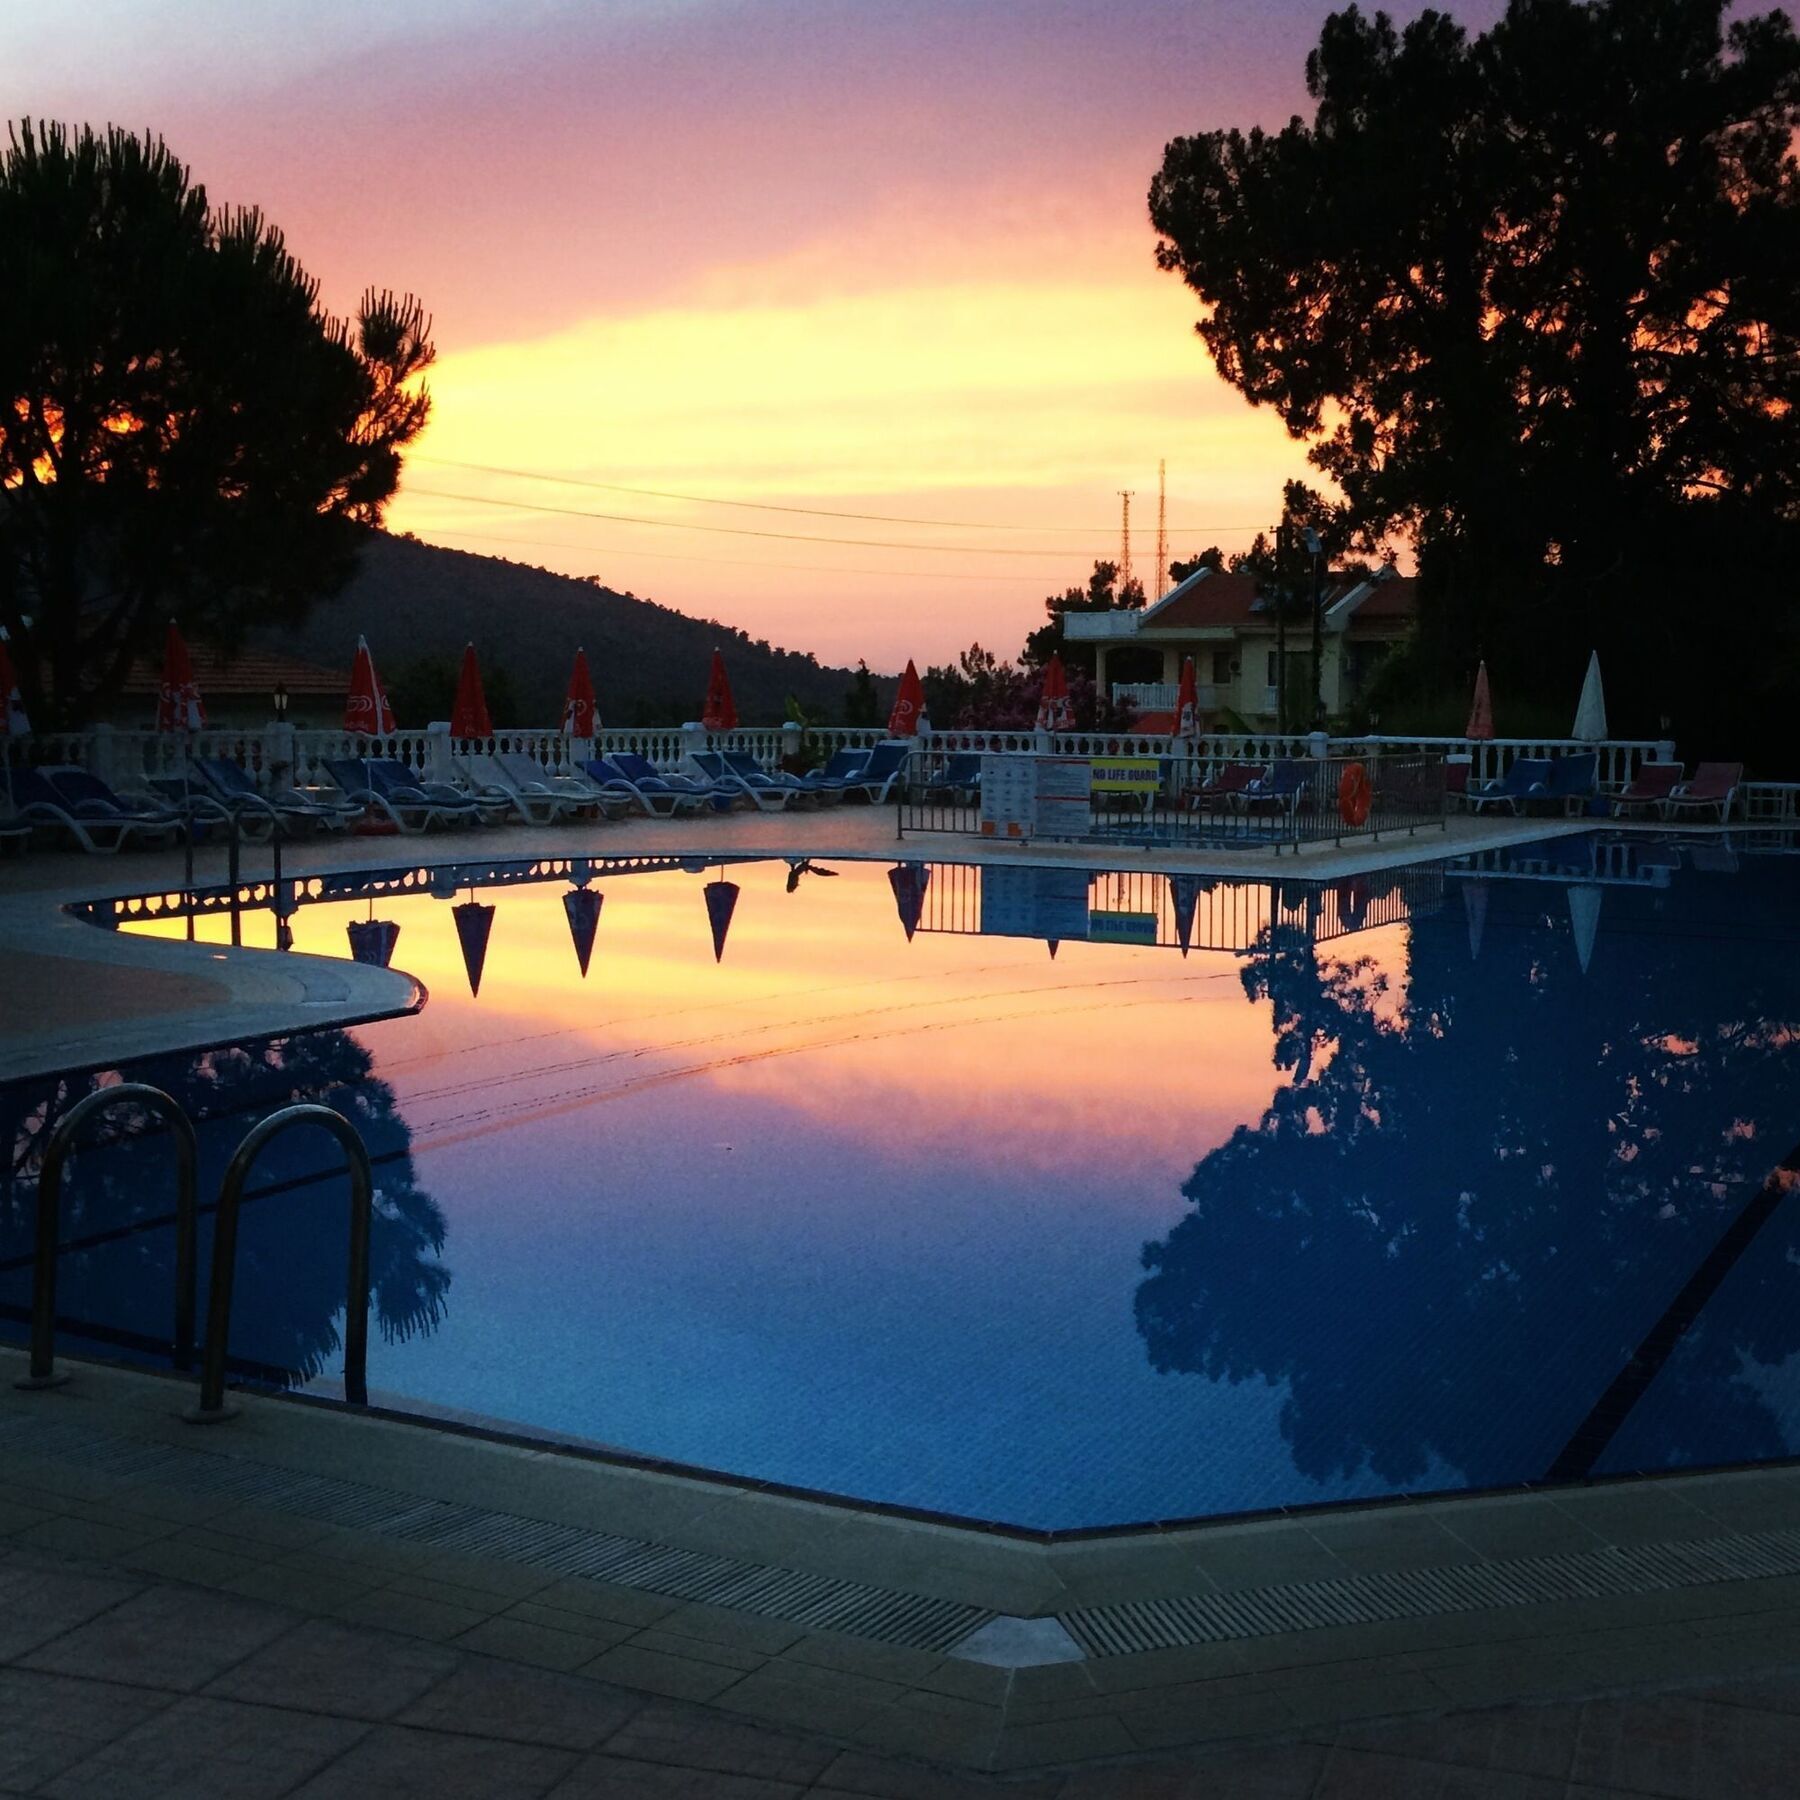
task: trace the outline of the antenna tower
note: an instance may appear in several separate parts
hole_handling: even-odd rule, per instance
[[[1155,590],[1148,597],[1152,603],[1160,597],[1164,583],[1168,578],[1168,549],[1166,525],[1166,461],[1159,458],[1159,480],[1156,566],[1154,578]]]
[[[1121,550],[1119,574],[1119,591],[1121,595],[1132,579],[1130,510],[1133,491],[1119,490],[1122,501],[1122,517]]]

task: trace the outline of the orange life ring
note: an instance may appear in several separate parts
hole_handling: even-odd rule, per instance
[[[1338,807],[1342,821],[1354,827],[1361,827],[1366,821],[1372,806],[1373,788],[1365,766],[1361,761],[1350,764],[1343,770],[1338,787]]]

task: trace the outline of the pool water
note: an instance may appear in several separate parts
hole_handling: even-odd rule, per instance
[[[1327,886],[928,864],[506,865],[323,884],[290,917],[295,948],[345,956],[348,926],[398,925],[392,958],[431,991],[418,1017],[131,1067],[202,1114],[203,1195],[253,1119],[298,1098],[348,1110],[378,1159],[372,1399],[867,1501],[1054,1531],[1791,1455],[1800,1447],[1800,1226],[1780,1168],[1800,1139],[1800,860],[1588,835]],[[246,1375],[329,1387],[338,1370],[346,1198],[327,1139],[296,1132],[268,1151],[244,1213],[232,1351]],[[150,1128],[77,1155],[68,1178],[59,1306],[106,1353],[152,1355],[169,1329],[168,1145]],[[0,1219],[0,1330],[21,1336],[31,1243],[27,1180]],[[15,1154],[88,1087],[85,1079],[0,1089]],[[181,934],[184,921],[119,907],[125,928]],[[274,917],[246,911],[242,941],[273,943]]]

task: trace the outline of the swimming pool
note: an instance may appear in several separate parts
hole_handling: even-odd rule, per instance
[[[431,990],[417,1017],[133,1066],[201,1114],[203,1195],[252,1120],[295,1099],[322,1098],[353,1116],[378,1161],[372,1399],[767,1482],[1039,1530],[1075,1530],[1393,1495],[1785,1457],[1800,1447],[1800,1232],[1780,1168],[1800,1137],[1800,861],[1704,843],[1585,835],[1323,885],[940,864],[544,863],[405,870],[318,882],[289,920],[296,948],[345,955],[351,926]],[[232,1353],[248,1373],[330,1389],[341,1304],[344,1187],[325,1139],[294,1133],[270,1149],[244,1212]],[[79,1154],[70,1170],[59,1298],[67,1347],[151,1356],[169,1328],[165,1146],[149,1131]],[[21,1336],[30,1247],[29,1184],[0,1218],[0,1330]],[[87,1081],[0,1089],[14,1155]],[[124,929],[182,933],[186,922],[135,903],[92,910]],[[274,916],[251,908],[236,923],[244,942],[273,943]],[[233,929],[222,911],[197,921],[202,939]]]

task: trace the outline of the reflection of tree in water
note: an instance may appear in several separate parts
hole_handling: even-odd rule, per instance
[[[1441,1479],[1446,1463],[1473,1486],[1542,1477],[1648,1330],[1800,1134],[1800,989],[1786,945],[1752,934],[1724,942],[1699,918],[1687,877],[1671,896],[1608,892],[1608,933],[1584,978],[1557,887],[1497,887],[1481,958],[1471,963],[1460,907],[1412,923],[1404,999],[1372,959],[1321,961],[1296,931],[1267,932],[1242,974],[1248,996],[1272,1003],[1275,1064],[1290,1077],[1262,1116],[1201,1161],[1181,1190],[1193,1207],[1163,1242],[1147,1245],[1135,1316],[1155,1368],[1286,1384],[1282,1429],[1304,1476],[1400,1489]],[[1747,1359],[1770,1365],[1800,1348],[1793,1275],[1800,1248],[1793,1208],[1779,1208],[1734,1276],[1728,1317],[1709,1306],[1658,1383],[1656,1413],[1666,1462],[1701,1463],[1784,1453],[1775,1421],[1741,1373]],[[1761,912],[1791,935],[1793,911],[1778,868],[1729,884],[1734,929]]]
[[[373,1159],[376,1193],[371,1245],[372,1313],[385,1339],[396,1342],[430,1330],[442,1319],[451,1276],[440,1260],[446,1225],[439,1205],[417,1185],[407,1128],[390,1087],[370,1077],[371,1055],[344,1031],[321,1031],[272,1042],[134,1063],[123,1075],[163,1088],[195,1118],[200,1140],[201,1318],[210,1271],[210,1214],[225,1166],[242,1137],[260,1118],[297,1101],[319,1100],[343,1112],[358,1129]],[[232,1352],[308,1378],[332,1366],[344,1293],[348,1200],[339,1151],[322,1132],[297,1128],[272,1141],[252,1169],[242,1219],[233,1312]],[[173,1291],[173,1149],[158,1122],[123,1108],[88,1127],[65,1176],[62,1242],[59,1313],[160,1341],[167,1338]],[[12,1181],[0,1202],[0,1292],[15,1317],[28,1293],[37,1161],[54,1122],[98,1083],[86,1077],[0,1088],[0,1140],[9,1146]]]

